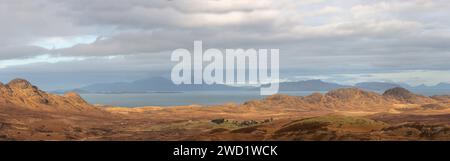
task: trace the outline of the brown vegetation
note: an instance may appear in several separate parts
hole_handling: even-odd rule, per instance
[[[449,128],[450,124],[450,96],[437,96],[429,97],[417,95],[401,88],[388,89],[383,95],[354,88],[339,89],[323,94],[318,93],[303,97],[283,95],[274,95],[261,100],[249,101],[241,105],[232,104],[202,107],[202,106],[157,107],[125,108],[90,105],[74,92],[63,95],[50,94],[40,90],[23,79],[16,79],[5,85],[0,83],[0,140],[450,140]]]

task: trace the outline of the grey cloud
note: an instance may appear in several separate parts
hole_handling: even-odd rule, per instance
[[[142,31],[138,32],[130,32],[122,33],[106,39],[98,40],[91,44],[85,44],[77,45],[71,48],[57,50],[56,52],[63,56],[100,56],[123,55],[128,55],[159,52],[175,48],[178,46],[186,46],[180,44],[182,40],[186,38],[187,33],[181,33],[165,31],[146,31],[148,32]]]
[[[48,50],[40,47],[32,46],[4,46],[0,48],[0,60],[5,59],[13,59],[28,58],[33,56],[45,54],[49,52]]]
[[[173,62],[167,61],[170,60],[170,55],[166,53],[155,53],[151,54],[140,54],[123,56],[107,57],[94,57],[86,58],[81,60],[67,61],[48,63],[40,62],[26,65],[14,66],[4,69],[0,69],[0,72],[6,72],[4,71],[21,73],[26,72],[48,73],[57,72],[63,73],[66,72],[74,72],[80,73],[84,72],[89,73],[114,72],[129,72],[138,71],[140,72],[151,71],[170,70],[172,63]]]
[[[7,59],[28,57],[45,53],[44,49],[26,46],[31,42],[47,37],[88,34],[106,37],[91,44],[80,44],[73,47],[54,51],[59,56],[93,57],[83,61],[51,64],[32,64],[14,69],[46,71],[55,68],[62,71],[70,69],[111,71],[116,70],[143,70],[151,67],[155,60],[168,64],[170,51],[179,48],[192,48],[193,40],[203,40],[205,48],[280,48],[282,55],[282,68],[317,72],[330,72],[372,70],[406,70],[419,69],[450,70],[450,66],[445,62],[449,57],[450,46],[446,45],[450,38],[449,6],[446,1],[437,0],[431,1],[418,0],[408,1],[397,0],[380,2],[376,1],[307,1],[286,0],[238,1],[214,1],[196,0],[192,1],[178,0],[167,1],[151,0],[132,0],[128,1],[114,0],[70,0],[64,1],[43,0],[34,2],[22,1],[10,1],[1,11],[0,20],[11,22],[0,27],[0,32],[3,36],[0,40],[0,45],[24,47],[0,49],[0,59]],[[325,14],[319,11],[327,7],[337,7],[340,11]],[[106,60],[94,57],[123,56],[123,58]],[[113,31],[106,33],[106,29]]]

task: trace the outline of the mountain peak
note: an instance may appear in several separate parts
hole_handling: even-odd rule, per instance
[[[60,110],[73,112],[86,111],[99,111],[97,108],[89,104],[76,93],[72,92],[68,93],[63,96],[51,94],[44,91],[39,90],[38,87],[34,86],[28,81],[24,79],[15,79],[11,81],[6,85],[0,88],[0,106],[7,104],[14,107],[20,107],[29,108],[35,110]]]
[[[32,88],[33,86],[30,82],[24,79],[18,78],[15,79],[10,81],[8,84],[9,87],[23,89]]]
[[[386,90],[383,94],[383,96],[390,96],[404,98],[410,98],[416,95],[414,94],[408,90],[404,88],[400,87],[396,87],[391,89]]]
[[[363,95],[366,96],[372,95],[376,95],[376,94],[371,92],[365,91],[361,89],[357,88],[340,88],[342,89],[338,89],[332,90],[325,95],[330,96],[332,97],[344,99],[345,98],[351,98]]]
[[[404,88],[400,87],[396,87],[385,91],[383,94],[383,96],[390,98],[406,103],[420,104],[423,103],[433,103],[436,102],[432,99],[431,98],[420,95],[415,94]]]
[[[331,83],[325,82],[321,80],[317,79],[313,80],[308,80],[293,82],[286,82],[280,83],[280,91],[327,91],[339,88],[343,88],[348,86],[340,85],[335,83]]]
[[[402,86],[394,83],[384,82],[362,82],[360,83],[355,84],[356,87],[366,90],[377,91],[385,91],[389,89],[391,89],[396,87],[400,87]]]

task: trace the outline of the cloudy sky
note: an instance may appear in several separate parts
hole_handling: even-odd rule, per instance
[[[123,0],[1,0],[0,5],[0,81],[6,82],[15,77],[23,77],[46,89],[70,88],[92,83],[104,82],[127,81],[158,75],[167,76],[174,63],[170,63],[170,53],[177,48],[192,48],[194,40],[202,40],[205,48],[280,48],[281,77],[288,80],[319,79],[349,84],[362,81],[384,81],[403,82],[415,85],[424,83],[429,85],[441,82],[450,82],[450,3],[446,0],[392,0],[386,1],[362,0]]]

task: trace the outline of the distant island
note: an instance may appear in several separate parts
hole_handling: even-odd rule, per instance
[[[130,82],[104,83],[94,84],[75,89],[60,90],[52,91],[54,93],[64,93],[69,91],[73,91],[79,93],[88,93],[111,94],[136,93],[174,93],[192,91],[240,91],[259,90],[259,87],[253,87],[249,86],[243,87],[238,87],[221,84],[215,84],[209,85],[205,84],[197,85],[193,84],[189,85],[184,84],[182,85],[174,85],[171,80],[163,77],[153,77]],[[341,88],[350,88],[354,87],[370,91],[381,92],[396,87],[400,87],[420,93],[427,92],[433,95],[440,94],[443,91],[450,91],[450,84],[446,83],[442,83],[432,86],[421,85],[417,86],[413,86],[399,83],[383,82],[365,82],[357,83],[354,85],[343,85],[336,83],[326,82],[316,79],[318,80],[310,80],[290,82],[281,82],[279,91],[329,91]],[[436,90],[435,94],[432,93]]]

